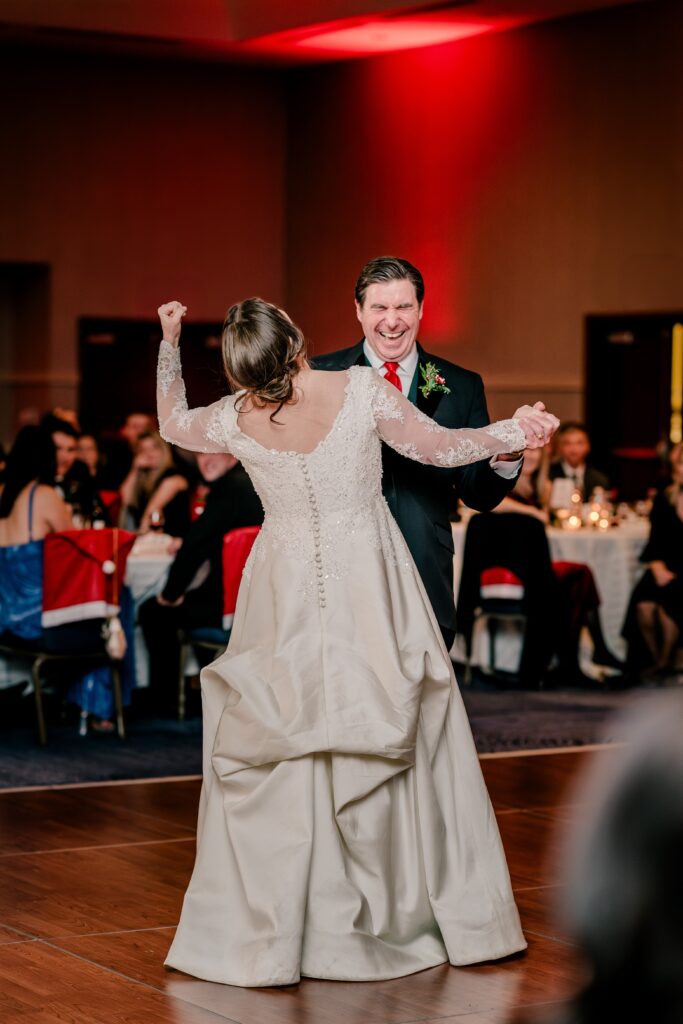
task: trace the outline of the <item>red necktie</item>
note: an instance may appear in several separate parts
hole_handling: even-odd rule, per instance
[[[396,371],[397,371],[400,365],[398,362],[392,361],[385,361],[383,365],[387,369],[387,373],[385,375],[385,379],[390,383],[395,386],[398,390],[402,392],[402,387],[400,379]]]

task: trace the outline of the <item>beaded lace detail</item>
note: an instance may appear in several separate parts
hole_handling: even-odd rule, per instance
[[[229,451],[242,461],[261,499],[265,512],[264,524],[246,567],[247,576],[279,555],[294,560],[302,596],[317,603],[321,611],[329,606],[332,586],[348,574],[351,552],[364,545],[381,552],[385,562],[411,570],[402,544],[396,542],[396,528],[381,491],[382,440],[408,458],[438,466],[455,467],[524,447],[524,434],[516,421],[508,420],[480,429],[449,430],[431,421],[370,367],[350,367],[343,405],[329,433],[308,453],[267,449],[238,428],[234,395],[205,408],[188,410],[178,350],[162,342],[158,374],[158,405],[161,434],[169,441],[192,451]]]

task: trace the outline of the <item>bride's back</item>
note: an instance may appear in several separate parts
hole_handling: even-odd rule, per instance
[[[332,430],[344,405],[349,376],[348,371],[316,371],[305,365],[294,379],[294,395],[292,401],[283,404],[279,411],[276,403],[258,404],[248,394],[237,402],[238,413],[237,424],[240,431],[268,450],[306,454],[312,452]]]

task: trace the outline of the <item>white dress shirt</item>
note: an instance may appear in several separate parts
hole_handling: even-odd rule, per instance
[[[571,467],[566,461],[562,461],[561,464],[563,471],[565,477],[573,481],[578,489],[583,493],[584,492],[585,464],[575,467]]]
[[[414,376],[417,371],[419,357],[417,347],[413,346],[410,351],[399,363],[397,374],[401,383],[403,394],[407,397],[410,392]],[[495,455],[490,461],[490,465],[496,473],[505,479],[511,479],[516,475],[521,463],[521,458],[513,461],[501,460]],[[384,362],[364,338],[363,347],[364,355],[372,367],[385,377],[387,373]]]

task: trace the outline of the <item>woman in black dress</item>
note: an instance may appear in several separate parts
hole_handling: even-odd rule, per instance
[[[670,455],[672,478],[672,484],[655,498],[652,509],[650,538],[640,558],[648,564],[648,569],[637,585],[632,595],[624,633],[630,643],[630,660],[636,663],[642,660],[638,647],[644,643],[652,663],[645,674],[665,676],[672,673],[683,622],[683,442],[674,447]]]

